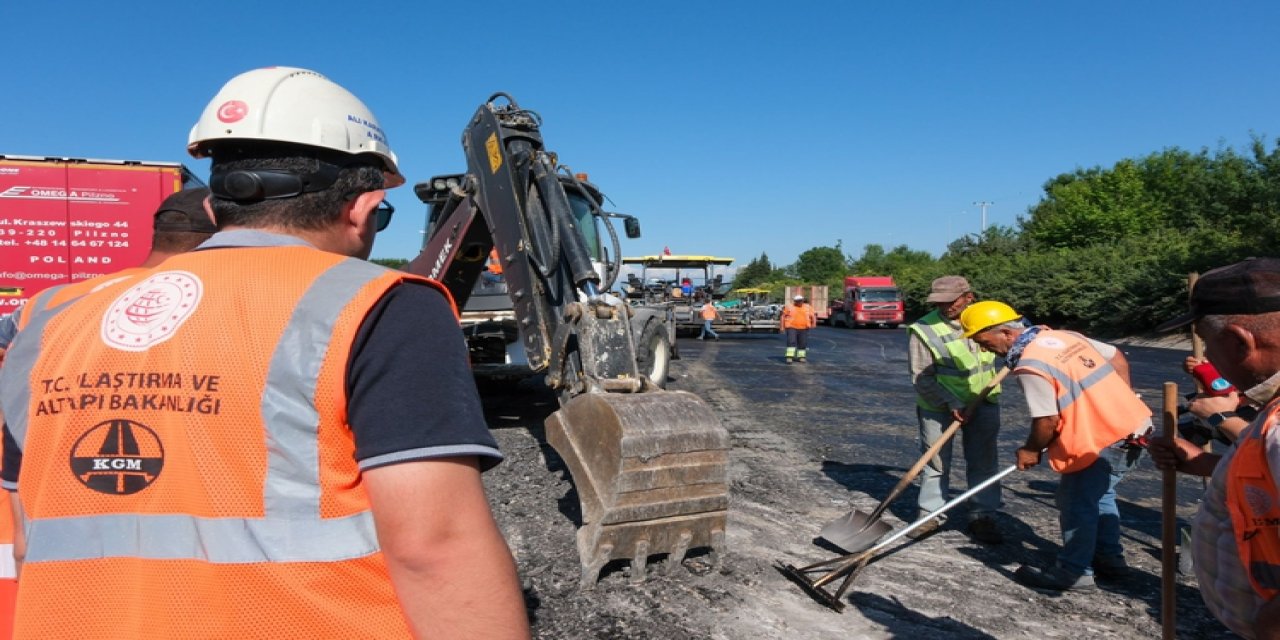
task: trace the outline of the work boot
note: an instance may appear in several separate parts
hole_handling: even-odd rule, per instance
[[[995,520],[989,516],[982,516],[969,521],[966,531],[975,540],[982,543],[993,545],[1003,544],[1004,538]]]
[[[787,364],[792,364],[793,362],[793,358],[791,357],[787,357],[785,360]]]
[[[797,360],[797,362],[804,363],[806,362],[806,358],[804,357],[798,357]]]
[[[907,537],[913,540],[920,540],[930,536],[938,532],[942,527],[942,521],[938,518],[933,518],[906,534]]]
[[[1181,548],[1177,554],[1178,561],[1177,568],[1177,574],[1185,576],[1190,576],[1194,575],[1194,562],[1191,554],[1189,550],[1185,548]]]
[[[1191,551],[1192,545],[1190,528],[1186,527],[1182,527],[1179,531],[1180,539],[1178,546],[1178,564],[1177,568],[1179,574],[1189,576],[1194,574],[1194,563]]]
[[[1028,587],[1057,591],[1090,591],[1098,588],[1092,575],[1076,574],[1056,565],[1045,570],[1027,565],[1023,565],[1015,571],[1014,576],[1016,581]]]
[[[1092,567],[1096,576],[1107,579],[1121,579],[1127,577],[1129,573],[1129,568],[1123,555],[1109,556],[1095,555],[1092,561]]]

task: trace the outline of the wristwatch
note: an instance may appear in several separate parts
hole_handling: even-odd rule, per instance
[[[1206,421],[1210,427],[1219,428],[1224,421],[1229,418],[1233,418],[1237,417],[1237,413],[1233,411],[1229,411],[1227,412],[1220,412],[1209,415],[1206,419]]]

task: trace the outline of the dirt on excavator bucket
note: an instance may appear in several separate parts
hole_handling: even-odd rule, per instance
[[[577,535],[582,571],[581,588],[591,588],[604,566],[615,559],[631,559],[633,579],[643,579],[649,556],[667,554],[668,567],[677,567],[689,549],[710,548],[715,563],[723,551],[728,500],[727,468],[729,436],[709,406],[696,395],[680,391],[656,391],[641,393],[588,393],[574,398],[546,419],[547,439],[566,462],[580,498],[583,523]]]

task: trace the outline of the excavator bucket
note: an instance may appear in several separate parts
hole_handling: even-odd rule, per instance
[[[582,569],[581,588],[592,588],[604,566],[615,559],[631,559],[633,579],[643,580],[649,556],[667,554],[669,568],[677,567],[690,548],[711,548],[714,563],[723,550],[728,502],[727,467],[729,436],[707,404],[692,393],[677,391],[653,391],[641,393],[587,393],[573,398],[546,420],[547,439],[567,464],[581,501],[583,525],[576,534]]]

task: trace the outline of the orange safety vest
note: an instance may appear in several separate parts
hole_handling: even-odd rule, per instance
[[[1057,435],[1048,448],[1049,466],[1059,473],[1070,473],[1082,470],[1094,463],[1102,450],[1135,432],[1152,413],[1106,359],[1093,348],[1085,338],[1069,332],[1052,330],[1045,328],[1027,345],[1013,372],[1040,376],[1049,381],[1055,389],[1059,416]]]
[[[782,314],[782,320],[783,328],[805,329],[809,329],[816,326],[816,315],[811,305],[805,303],[799,306],[793,305],[784,307]]]
[[[1268,432],[1273,428],[1280,410],[1280,402],[1273,402],[1258,428],[1246,431],[1244,436],[1236,444],[1236,449],[1228,470],[1226,490],[1226,502],[1231,517],[1239,558],[1254,589],[1265,602],[1280,595],[1280,493],[1276,486],[1276,477],[1269,467],[1264,444]]]
[[[345,373],[352,341],[369,310],[393,286],[408,279],[427,283],[449,296],[441,285],[359,260],[300,246],[219,249],[183,254],[138,277],[134,285],[86,296],[57,314],[33,315],[27,330],[40,338],[16,342],[4,373],[21,375],[30,385],[0,385],[12,432],[24,455],[18,490],[28,519],[27,550],[14,637],[139,637],[404,638],[410,635],[381,554],[346,415]]]
[[[489,272],[495,275],[499,275],[503,274],[503,267],[501,263],[501,259],[495,246],[491,251],[486,265]]]
[[[705,320],[714,320],[717,316],[717,311],[713,304],[709,303],[703,305],[701,312],[701,317]]]

